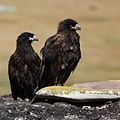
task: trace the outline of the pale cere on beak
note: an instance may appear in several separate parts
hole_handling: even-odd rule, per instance
[[[76,24],[74,28],[73,26],[72,29],[77,30],[81,30],[81,28],[79,24]]]
[[[35,34],[34,36],[29,38],[30,41],[38,41],[38,38]]]
[[[76,30],[81,30],[81,28],[79,24],[76,24],[75,27]]]

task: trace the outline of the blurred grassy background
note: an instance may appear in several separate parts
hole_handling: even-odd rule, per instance
[[[66,83],[66,85],[70,85],[75,83],[93,81],[101,81],[111,79],[120,79],[120,21],[120,1],[118,0],[112,1],[114,0],[55,0],[16,0],[0,0],[0,4],[16,6],[16,12],[0,12],[0,95],[6,94],[10,93],[10,90],[7,70],[9,57],[14,52],[16,45],[16,39],[19,34],[24,31],[30,31],[37,34],[39,37],[39,42],[33,43],[33,46],[39,55],[40,48],[44,45],[45,40],[50,36],[56,32],[57,25],[59,21],[68,18],[72,18],[78,21],[82,28],[82,32],[79,32],[81,39],[82,58],[77,68]]]

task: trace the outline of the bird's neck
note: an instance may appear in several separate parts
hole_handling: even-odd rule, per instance
[[[75,32],[76,34],[76,31],[71,29],[59,29],[58,28],[57,33],[68,33],[68,34],[72,32]]]
[[[23,53],[31,53],[29,52],[34,51],[32,45],[30,44],[26,44],[22,45],[17,45],[17,50],[18,50]]]

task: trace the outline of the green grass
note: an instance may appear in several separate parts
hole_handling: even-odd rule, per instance
[[[82,58],[77,68],[74,72],[70,77],[66,83],[66,85],[71,85],[76,83],[85,82],[98,81],[102,81],[112,79],[120,79],[120,46],[119,48],[120,42],[120,1],[118,0],[115,1],[111,0],[107,1],[107,0],[98,1],[98,0],[94,1],[90,0],[82,1],[84,0],[75,0],[77,1],[71,0],[67,1],[59,0],[61,1],[55,0],[44,0],[46,1],[39,0],[33,1],[35,0],[28,1],[20,0],[22,1],[14,0],[7,0],[2,3],[7,4],[15,5],[18,10],[14,13],[2,13],[0,16],[0,27],[1,25],[0,34],[1,32],[0,40],[1,44],[0,45],[0,93],[1,95],[10,93],[9,83],[7,71],[8,61],[10,55],[14,52],[16,44],[15,41],[17,37],[21,32],[26,31],[30,31],[37,34],[39,37],[39,42],[34,43],[33,46],[39,55],[40,48],[44,45],[45,40],[50,36],[56,32],[57,25],[59,21],[68,18],[73,18],[77,20],[80,24],[82,28],[82,32],[79,32],[81,39]]]

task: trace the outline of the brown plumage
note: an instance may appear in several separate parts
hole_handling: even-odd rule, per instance
[[[76,31],[81,29],[77,22],[74,20],[70,19],[66,19],[66,20],[61,21],[58,26],[58,29],[56,34],[48,38],[44,46],[41,50],[43,67],[44,71],[41,83],[42,83],[43,87],[47,86],[56,85],[62,85],[62,87],[70,75],[72,71],[74,71],[81,57],[80,44],[79,39],[80,41],[80,37]]]
[[[34,96],[34,90],[36,89],[38,82],[40,79],[40,78],[41,60],[37,54],[35,52],[31,44],[33,41],[37,41],[38,40],[36,36],[32,33],[27,32],[23,32],[17,39],[17,43],[15,52],[12,54],[9,61],[8,70],[9,77],[11,89],[12,95],[15,101],[16,99],[17,101],[17,97],[19,97],[24,100],[26,98],[30,99],[31,100]]]

